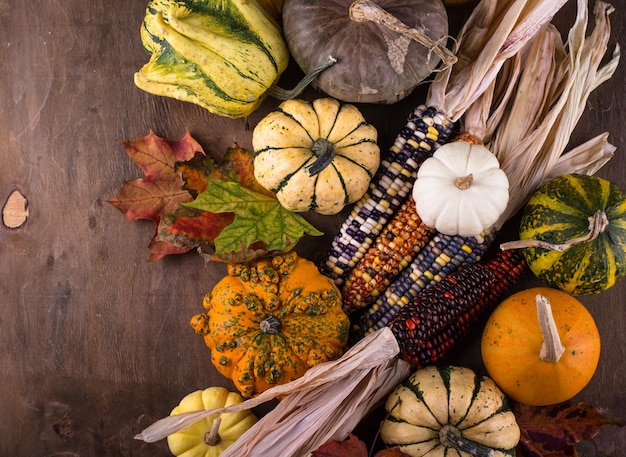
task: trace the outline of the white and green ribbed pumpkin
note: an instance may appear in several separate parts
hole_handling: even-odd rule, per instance
[[[136,87],[155,95],[170,97],[199,105],[213,113],[232,118],[245,117],[258,108],[287,66],[289,55],[280,27],[267,11],[254,0],[152,0],[147,7],[141,30],[141,37],[144,48],[150,55],[150,60],[133,76]]]
[[[503,393],[490,378],[478,375],[467,367],[449,366],[437,367],[431,366],[416,371],[390,394],[384,406],[388,414],[381,427],[380,436],[387,446],[397,447],[404,453],[413,457],[439,457],[469,455],[477,457],[509,457],[516,454],[514,450],[520,438],[520,429]]]
[[[355,202],[365,194],[370,182],[380,163],[380,152],[377,142],[377,129],[366,122],[362,114],[354,105],[341,103],[334,98],[322,98],[312,101],[294,99],[283,102],[277,109],[263,118],[254,128],[252,142],[255,153],[254,174],[258,182],[267,189],[275,193],[279,201],[286,209],[296,212],[314,211],[320,214],[331,215],[339,212],[348,204]]]

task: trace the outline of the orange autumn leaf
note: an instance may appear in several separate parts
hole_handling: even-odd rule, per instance
[[[574,457],[578,456],[575,445],[585,440],[592,440],[606,425],[613,425],[624,426],[624,420],[617,418],[606,417],[593,406],[584,402],[575,403],[568,401],[557,405],[538,407],[529,406],[518,403],[512,403],[513,410],[521,430],[521,438],[518,447],[517,455],[523,457]]]
[[[273,193],[262,187],[254,176],[254,152],[240,147],[236,142],[232,147],[228,148],[219,163],[215,164],[211,158],[201,153],[197,153],[194,157],[184,162],[177,163],[176,168],[183,178],[184,183],[183,188],[188,191],[195,197],[206,190],[209,179],[236,182],[247,188],[269,196],[276,197]]]

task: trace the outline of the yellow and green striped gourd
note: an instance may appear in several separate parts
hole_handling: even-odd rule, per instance
[[[216,114],[231,118],[246,117],[258,108],[287,66],[289,55],[280,27],[267,11],[254,0],[152,0],[147,7],[140,35],[144,47],[150,55],[150,60],[134,76],[135,86],[150,93],[196,104]]]

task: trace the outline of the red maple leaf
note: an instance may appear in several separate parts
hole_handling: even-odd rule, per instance
[[[145,177],[125,182],[120,191],[108,202],[125,214],[128,220],[146,219],[151,220],[158,224],[162,214],[170,212],[176,209],[180,203],[191,201],[194,197],[187,191],[182,188],[183,180],[175,168],[176,162],[190,160],[197,152],[204,154],[202,148],[191,136],[188,131],[182,139],[175,141],[166,140],[157,136],[151,131],[147,136],[130,141],[121,141],[127,153],[141,169]]]

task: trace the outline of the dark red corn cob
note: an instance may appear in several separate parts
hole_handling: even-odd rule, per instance
[[[502,296],[510,289],[524,271],[526,264],[522,253],[518,251],[501,251],[488,260],[464,266],[437,283],[424,290],[414,299],[398,311],[388,325],[394,334],[400,346],[401,357],[417,368],[435,364],[445,356],[449,350],[462,340],[486,312],[497,305]]]

